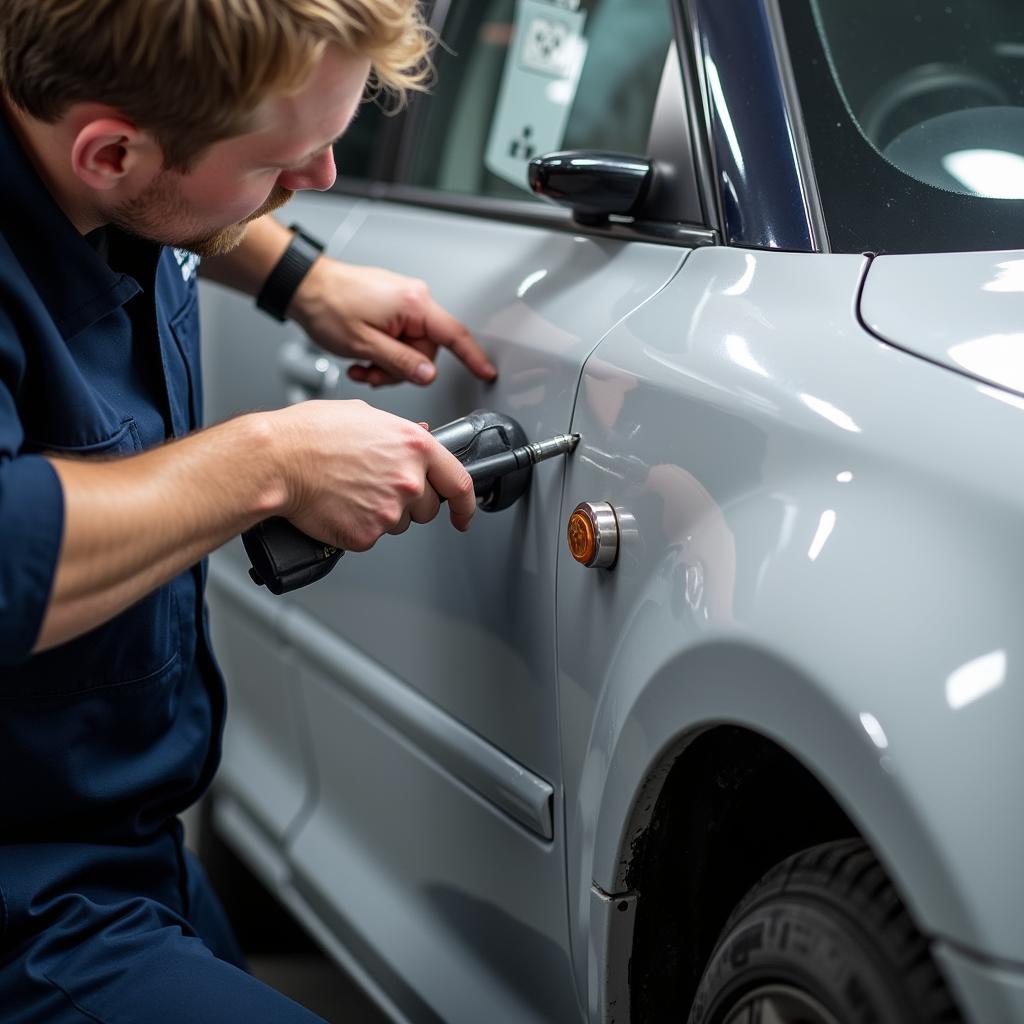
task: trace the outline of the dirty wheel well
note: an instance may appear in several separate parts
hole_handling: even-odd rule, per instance
[[[828,793],[801,764],[779,746],[751,731],[724,725],[704,733],[686,747],[667,773],[649,824],[635,845],[626,880],[639,896],[629,976],[633,1024],[675,1019],[685,1020],[699,978],[720,931],[734,906],[773,865],[796,851],[829,840],[858,835],[856,829]]]

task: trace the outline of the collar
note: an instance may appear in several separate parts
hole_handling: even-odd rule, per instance
[[[0,185],[5,200],[0,205],[0,230],[66,342],[119,307],[142,290],[131,276],[113,271],[68,219],[41,179],[0,106]]]

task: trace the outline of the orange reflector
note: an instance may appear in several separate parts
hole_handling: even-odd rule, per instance
[[[571,516],[568,523],[567,532],[568,545],[574,560],[586,565],[595,557],[597,540],[594,524],[588,516],[579,511],[575,511]]]

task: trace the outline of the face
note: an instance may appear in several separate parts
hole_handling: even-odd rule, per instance
[[[212,145],[188,174],[163,170],[136,196],[115,206],[108,219],[128,232],[205,256],[221,255],[241,243],[248,223],[285,204],[296,191],[307,189],[324,190],[330,188],[336,177],[332,145],[349,124],[361,99],[369,70],[369,61],[346,56],[330,46],[300,93],[267,99],[257,113],[254,131]]]

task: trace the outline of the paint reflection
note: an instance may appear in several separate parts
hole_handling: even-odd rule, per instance
[[[993,280],[987,282],[982,286],[983,290],[998,292],[1024,292],[1024,260],[1016,259],[1000,263],[996,265],[997,275]]]
[[[969,661],[951,673],[946,682],[946,700],[952,710],[958,710],[970,704],[1003,685],[1006,677],[1007,665],[1007,656],[1005,650],[1000,649]]]
[[[657,502],[660,528],[665,543],[673,555],[672,571],[677,577],[686,606],[706,620],[721,623],[732,622],[736,580],[736,543],[721,507],[695,476],[677,465],[665,463],[648,466],[639,457],[614,454],[585,443],[577,453],[577,459],[618,482],[617,490],[624,490],[623,498],[630,506],[647,507],[644,498],[653,498]],[[632,529],[622,534],[623,554],[628,556],[629,541],[639,542],[641,533],[632,514],[625,512],[616,504],[617,511],[628,518]]]
[[[889,742],[884,730],[876,717],[872,714],[868,712],[862,712],[859,717],[862,726],[869,737],[876,747],[883,750],[888,748]]]
[[[844,430],[850,432],[860,433],[862,428],[845,412],[826,400],[802,392],[799,397],[802,403],[818,415]]]
[[[615,495],[617,511],[620,501],[639,521],[635,535],[637,544],[642,541],[641,523],[649,526],[657,519],[662,537],[672,556],[668,565],[681,605],[708,622],[732,623],[737,571],[736,542],[720,505],[695,475],[673,462],[648,463],[635,455],[619,454],[636,448],[633,438],[642,430],[640,422],[630,419],[630,411],[643,412],[638,395],[639,382],[635,377],[593,361],[583,382],[582,397],[592,417],[608,439],[607,445],[596,444],[594,434],[585,437],[575,456],[577,461],[592,468],[612,482],[604,496]],[[619,556],[628,558],[629,545],[624,545]]]
[[[727,356],[734,364],[765,378],[770,378],[770,374],[757,360],[751,351],[746,339],[738,335],[729,334],[725,336],[724,342]]]
[[[951,346],[948,351],[949,358],[973,374],[996,381],[1005,386],[1019,391],[1024,390],[1024,333],[1020,332],[992,334]]]
[[[753,255],[747,254],[744,257],[745,268],[743,274],[734,284],[722,289],[722,294],[733,296],[743,295],[748,291],[753,281],[756,268],[756,261]]]
[[[827,508],[821,515],[818,526],[808,551],[808,558],[814,562],[819,556],[832,533],[836,522],[836,511]]]
[[[725,136],[736,166],[741,176],[745,176],[745,169],[742,151],[728,106],[716,64],[711,58],[707,56],[705,63],[707,81],[717,115],[723,132]]]
[[[533,286],[538,283],[546,277],[548,273],[548,269],[540,269],[527,275],[519,285],[516,292],[518,298],[522,299]]]

